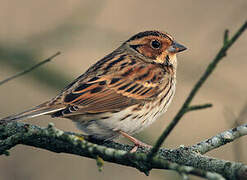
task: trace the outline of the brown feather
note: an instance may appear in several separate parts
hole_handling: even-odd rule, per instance
[[[114,58],[103,64],[102,68],[105,71],[100,71],[102,75],[99,75],[92,72],[87,74],[87,76],[82,79],[78,79],[77,82],[60,95],[53,103],[63,104],[67,106],[78,106],[78,111],[67,112],[62,116],[72,116],[85,113],[92,112],[96,113],[99,112],[105,112],[118,111],[126,108],[132,105],[137,104],[141,104],[145,102],[151,100],[160,93],[161,89],[159,87],[161,79],[169,79],[169,77],[165,78],[165,76],[170,76],[161,66],[157,64],[145,63],[140,59],[136,59],[135,65],[127,65],[133,63],[132,57],[125,54],[118,54],[116,59]],[[126,65],[119,70],[120,64]],[[108,70],[112,70],[109,72]]]

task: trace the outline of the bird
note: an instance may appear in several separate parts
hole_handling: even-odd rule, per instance
[[[174,96],[176,87],[177,53],[181,52],[187,49],[184,45],[177,43],[171,35],[165,32],[153,30],[136,33],[116,49],[94,64],[84,73],[67,86],[55,97],[33,108],[21,113],[6,117],[0,120],[1,123],[7,123],[18,120],[32,118],[43,115],[49,115],[55,117],[67,118],[73,121],[79,129],[93,139],[102,141],[115,139],[121,135],[133,142],[135,145],[131,152],[135,152],[137,148],[142,146],[147,147],[151,147],[132,136],[132,135],[142,130],[150,125],[162,114],[166,112]]]

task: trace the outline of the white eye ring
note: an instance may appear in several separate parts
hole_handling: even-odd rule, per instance
[[[160,49],[161,45],[161,42],[158,40],[153,40],[150,42],[150,46],[154,49]]]

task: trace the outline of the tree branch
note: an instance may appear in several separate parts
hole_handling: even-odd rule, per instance
[[[4,85],[3,84],[8,82],[9,81],[19,77],[27,73],[28,73],[33,70],[46,63],[50,62],[52,59],[61,54],[62,53],[58,52],[57,53],[46,59],[42,61],[27,69],[12,76],[1,81],[0,80],[0,85]]]
[[[239,126],[226,131],[219,134],[201,142],[197,144],[192,146],[192,148],[196,149],[200,154],[204,154],[210,151],[235,140],[236,139],[245,135],[247,135],[247,124],[245,124],[240,126]]]
[[[186,112],[192,111],[199,110],[212,107],[214,105],[207,103],[209,104],[197,105],[192,105],[187,108]]]
[[[229,38],[229,30],[227,28],[224,33],[223,44],[226,44],[228,42]]]
[[[225,57],[227,51],[240,36],[247,28],[247,21],[246,21],[235,34],[229,41],[228,38],[228,31],[225,32],[224,37],[224,43],[214,59],[213,60],[208,66],[205,72],[204,73],[195,85],[191,91],[189,95],[180,109],[172,121],[167,127],[156,142],[154,146],[149,155],[149,159],[150,159],[155,156],[159,149],[165,140],[183,116],[188,112],[187,109],[189,109],[190,105],[191,102],[198,91],[215,69],[217,65],[223,57]]]
[[[18,122],[14,122],[0,125],[0,154],[6,154],[7,151],[18,144],[22,144],[44,149],[54,152],[61,153],[66,153],[73,154],[95,159],[99,157],[106,161],[115,163],[136,168],[145,173],[148,174],[150,169],[169,169],[178,171],[179,173],[190,174],[211,179],[210,177],[215,177],[217,180],[221,178],[220,174],[229,179],[238,179],[241,177],[247,177],[247,166],[241,163],[226,161],[208,157],[198,154],[200,148],[194,147],[181,147],[171,150],[162,148],[158,153],[158,155],[153,158],[149,162],[148,157],[149,150],[145,148],[139,148],[137,153],[128,153],[134,146],[125,145],[113,142],[114,141],[107,141],[100,145],[87,141],[79,135],[64,132],[55,128],[51,123],[47,128],[43,128],[33,125],[26,124]]]

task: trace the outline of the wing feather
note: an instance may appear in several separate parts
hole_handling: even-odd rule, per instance
[[[81,81],[79,80],[75,83],[62,94],[62,97],[58,98],[63,104],[67,105],[67,109],[61,111],[66,111],[66,113],[60,113],[61,115],[66,116],[71,116],[79,114],[88,113],[93,113],[117,111],[128,107],[135,104],[139,104],[144,102],[149,101],[156,97],[160,92],[163,89],[159,86],[162,80],[166,80],[170,78],[169,73],[166,73],[164,69],[156,64],[148,64],[141,61],[137,61],[132,59],[125,56],[119,56],[119,58],[113,58],[114,62],[109,62],[102,66],[107,72],[100,75],[94,73],[88,76]],[[109,71],[110,67],[118,70],[116,71]],[[120,67],[122,68],[118,69],[114,66]],[[70,108],[74,106],[78,108]],[[68,110],[73,109],[70,111]]]

